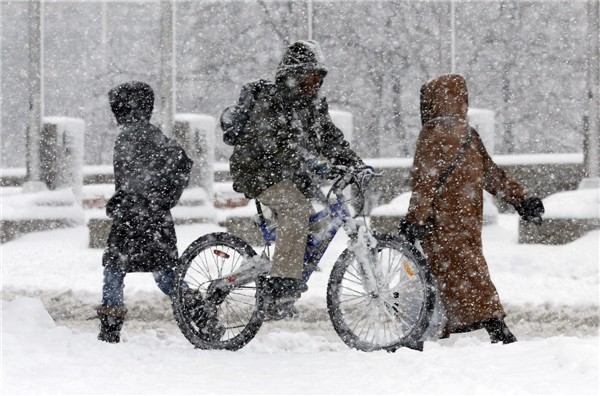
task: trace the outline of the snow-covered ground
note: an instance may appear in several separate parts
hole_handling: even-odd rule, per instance
[[[509,345],[490,345],[483,331],[454,336],[438,343],[426,343],[424,353],[401,349],[395,353],[362,353],[348,349],[337,337],[326,316],[325,292],[327,279],[336,257],[345,247],[346,235],[338,235],[322,261],[321,271],[314,274],[298,307],[305,313],[304,320],[272,323],[263,326],[255,340],[239,352],[195,350],[179,332],[172,319],[167,299],[159,293],[149,273],[127,275],[125,292],[131,315],[127,319],[121,344],[109,345],[96,341],[97,320],[84,320],[94,315],[92,305],[99,302],[102,277],[101,250],[87,249],[87,228],[75,228],[30,234],[2,245],[2,393],[126,393],[181,394],[185,393],[302,394],[382,393],[393,394],[431,393],[458,394],[524,393],[539,394],[597,394],[599,390],[599,369],[600,353],[598,332],[599,278],[599,231],[593,232],[570,244],[562,246],[523,245],[517,244],[517,216],[500,214],[498,224],[484,227],[484,250],[492,276],[508,314],[507,321],[521,342]],[[177,227],[180,251],[201,235],[222,229],[215,225],[198,224]]]

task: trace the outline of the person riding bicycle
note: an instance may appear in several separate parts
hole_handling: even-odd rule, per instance
[[[422,127],[417,144],[412,181],[412,194],[407,217],[399,224],[399,230],[409,241],[420,240],[438,287],[448,318],[445,335],[485,328],[489,333],[492,342],[511,343],[517,341],[504,322],[505,312],[501,304],[496,288],[492,282],[482,250],[483,194],[484,189],[509,204],[513,205],[524,220],[540,224],[544,208],[539,198],[529,196],[524,188],[495,164],[487,152],[477,131],[470,127],[467,120],[468,94],[466,82],[462,76],[450,73],[430,81],[421,87],[421,107]]]
[[[174,273],[173,268],[179,263],[174,224],[169,210],[175,206],[188,182],[192,164],[185,152],[175,141],[167,138],[160,129],[150,123],[154,102],[154,92],[147,83],[131,81],[111,89],[108,95],[111,109],[121,130],[115,142],[114,157],[115,193],[108,202],[106,210],[108,217],[112,219],[112,225],[103,257],[104,279],[102,294],[102,303],[97,309],[100,325],[99,340],[114,343],[120,342],[120,333],[127,310],[123,300],[124,277],[128,272],[153,272],[154,278],[161,291],[170,296]]]
[[[309,227],[309,218],[314,211],[309,199],[317,196],[319,187],[315,177],[326,178],[333,164],[367,169],[359,156],[351,149],[342,132],[333,123],[329,115],[326,99],[319,97],[319,91],[327,72],[320,46],[316,41],[296,41],[287,48],[277,68],[275,82],[268,85],[258,93],[252,112],[245,127],[246,133],[236,143],[230,159],[230,167],[234,190],[256,199],[274,211],[278,217],[277,240],[270,277],[263,282],[263,295],[285,311],[284,315],[292,316],[298,313],[293,305],[296,294],[308,290],[301,277]]]

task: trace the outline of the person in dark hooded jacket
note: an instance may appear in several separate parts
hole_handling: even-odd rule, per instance
[[[287,308],[291,316],[296,313],[293,303],[293,296],[307,289],[302,278],[303,262],[307,239],[310,215],[314,212],[309,199],[318,194],[318,182],[314,176],[326,177],[331,168],[331,164],[357,167],[364,167],[362,160],[349,146],[342,133],[333,123],[330,117],[326,100],[319,97],[319,91],[327,72],[319,44],[313,41],[297,41],[288,47],[278,66],[275,82],[263,88],[257,97],[251,114],[245,126],[247,133],[237,141],[230,159],[230,168],[235,190],[259,201],[274,211],[278,217],[277,241],[271,274],[264,284],[264,292],[284,313]]]
[[[113,221],[106,249],[103,256],[104,278],[102,305],[97,309],[101,324],[98,339],[112,343],[120,341],[120,332],[126,312],[123,299],[124,276],[129,272],[152,272],[159,287],[165,294],[170,295],[171,286],[178,257],[174,225],[170,211],[176,204],[188,183],[192,162],[181,147],[173,140],[169,139],[155,126],[149,123],[154,105],[154,95],[150,86],[144,82],[131,81],[113,88],[108,95],[110,105],[121,131],[115,142],[114,157],[115,193],[107,204],[107,214]]]

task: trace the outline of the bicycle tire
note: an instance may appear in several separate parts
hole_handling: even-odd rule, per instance
[[[264,312],[262,300],[258,298],[258,294],[255,283],[241,288],[230,291],[221,304],[217,306],[217,318],[226,328],[225,334],[218,340],[210,340],[200,332],[198,327],[189,316],[184,296],[189,289],[200,291],[204,299],[210,281],[232,272],[245,259],[253,257],[257,254],[251,246],[239,237],[226,233],[212,233],[199,238],[188,247],[181,257],[179,265],[175,268],[175,277],[173,283],[172,307],[177,324],[185,337],[196,347],[202,349],[221,349],[234,351],[240,349],[253,339],[259,330],[264,319]],[[213,260],[214,265],[208,266],[207,258]],[[204,260],[202,269],[199,262]],[[233,297],[240,300],[234,302]],[[239,307],[239,312],[234,311]]]
[[[334,328],[339,336],[348,347],[367,352],[382,350],[392,352],[401,347],[422,348],[421,338],[427,329],[433,312],[435,299],[435,285],[426,260],[418,250],[411,244],[399,237],[379,234],[374,236],[377,240],[377,250],[378,263],[383,270],[387,266],[387,273],[377,289],[376,295],[367,295],[363,287],[362,291],[356,291],[362,287],[359,271],[353,263],[357,262],[354,253],[347,248],[339,257],[330,275],[327,291],[327,305],[330,318]],[[385,257],[384,250],[387,250],[388,263],[384,266],[382,262]],[[361,308],[361,302],[355,302],[361,298],[369,302]],[[373,329],[370,322],[374,315],[371,311],[376,311],[376,318],[372,321]],[[412,295],[410,289],[414,286],[419,286]],[[359,323],[366,322],[358,332]],[[412,307],[411,316],[405,315]],[[369,325],[363,337],[363,332],[368,323]],[[398,277],[397,286],[392,286]],[[391,276],[394,270],[398,275]],[[407,277],[403,278],[402,271]]]

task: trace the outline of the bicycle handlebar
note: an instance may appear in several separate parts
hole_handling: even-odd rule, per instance
[[[375,177],[380,177],[383,175],[373,172],[367,175],[370,177],[363,177],[359,181],[357,177],[363,171],[350,167],[338,165],[333,167],[331,172],[335,180],[327,195],[327,202],[333,192],[340,200],[344,198],[343,190],[353,183],[357,187],[361,200],[360,209],[356,211],[358,213],[362,212],[364,205],[364,191],[370,183]]]

